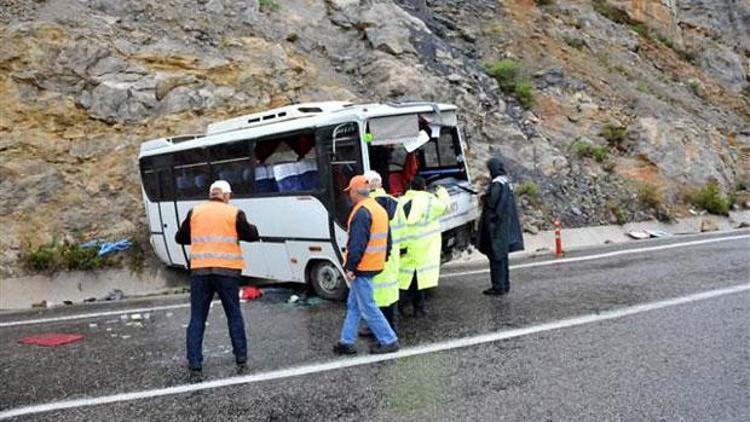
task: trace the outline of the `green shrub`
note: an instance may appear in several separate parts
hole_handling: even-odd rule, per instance
[[[572,145],[574,150],[579,157],[591,157],[593,154],[593,145],[588,142],[580,140],[576,140]]]
[[[638,202],[642,209],[646,209],[657,210],[661,209],[664,201],[662,195],[654,185],[647,183],[643,183],[638,188],[637,194]]]
[[[695,80],[691,80],[688,85],[691,91],[694,95],[698,97],[702,97],[701,88],[701,83]]]
[[[602,145],[594,145],[586,141],[578,140],[573,143],[573,148],[576,153],[579,157],[586,158],[592,158],[596,161],[600,163],[604,162],[607,158],[609,154],[610,150],[608,146]]]
[[[514,88],[514,94],[524,108],[529,109],[533,106],[534,102],[534,91],[532,86],[529,82],[523,81],[519,81]]]
[[[533,181],[525,181],[517,185],[514,192],[519,196],[523,195],[531,198],[535,198],[539,197],[540,193],[540,189],[537,183]]]
[[[520,74],[521,67],[518,63],[510,59],[504,59],[498,62],[485,65],[485,71],[491,76],[496,79],[501,89],[504,92],[509,94],[513,92]]]
[[[731,206],[730,199],[723,194],[721,187],[718,182],[714,180],[705,184],[692,198],[694,205],[703,209],[712,214],[723,215],[727,215]]]
[[[486,73],[496,79],[500,88],[505,94],[514,96],[520,102],[523,107],[528,109],[532,107],[534,102],[534,90],[532,84],[521,77],[521,65],[512,59],[504,59],[498,62],[484,65]]]
[[[629,220],[626,211],[624,211],[621,205],[617,201],[611,200],[606,203],[606,208],[611,212],[614,217],[617,224],[620,225],[626,224]]]
[[[625,139],[627,135],[627,127],[608,124],[602,130],[601,134],[609,144],[615,147],[619,147]]]
[[[27,240],[24,245],[24,249],[21,255],[22,265],[28,270],[36,272],[49,271],[54,271],[59,265],[59,242],[57,238],[53,238],[52,240],[44,244],[36,246],[32,246],[31,241]]]
[[[636,89],[640,92],[651,95],[655,94],[654,93],[650,87],[650,86],[643,82],[639,82],[637,85]]]
[[[633,24],[631,25],[631,29],[638,34],[647,38],[650,38],[650,33],[649,28],[642,23],[636,23],[638,24]]]
[[[265,12],[272,12],[277,11],[280,7],[278,3],[274,0],[259,0],[258,4],[259,6],[260,11]]]
[[[61,241],[57,236],[50,241],[41,245],[33,246],[31,242],[27,241],[24,246],[24,250],[21,255],[21,259],[23,267],[32,272],[51,272],[63,270],[75,271],[73,270],[87,271],[116,265],[116,261],[112,259],[99,257],[97,248],[82,248],[77,241]]]
[[[104,258],[97,256],[98,248],[82,248],[78,243],[68,243],[66,242],[61,245],[60,250],[61,261],[65,269],[72,271],[77,270],[86,271],[101,268],[104,266],[105,262]]]
[[[592,147],[591,155],[595,160],[600,163],[604,162],[607,158],[609,154],[609,147],[602,145],[597,145]]]

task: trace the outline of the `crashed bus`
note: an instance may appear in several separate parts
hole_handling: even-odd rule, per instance
[[[346,102],[323,102],[292,105],[210,124],[204,134],[179,136],[146,141],[140,146],[139,163],[145,207],[150,229],[150,241],[157,257],[171,267],[188,268],[189,247],[175,243],[175,234],[190,209],[207,199],[209,184],[218,179],[229,181],[233,191],[231,203],[245,212],[250,222],[258,227],[261,241],[241,244],[246,267],[242,276],[285,282],[307,283],[324,299],[341,299],[347,294],[341,263],[347,240],[346,221],[352,205],[344,190],[352,176],[374,169],[382,175],[385,189],[394,196],[400,196],[408,187],[408,181],[416,175],[424,176],[430,187],[445,186],[451,197],[449,209],[441,219],[444,260],[468,246],[478,214],[477,195],[473,192],[455,105],[424,103],[353,104]]]

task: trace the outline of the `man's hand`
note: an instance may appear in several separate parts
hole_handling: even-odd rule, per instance
[[[356,277],[356,275],[351,271],[346,271],[346,277],[349,282],[353,282]]]

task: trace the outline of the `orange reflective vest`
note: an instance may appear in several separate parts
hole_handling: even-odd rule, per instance
[[[357,271],[382,271],[386,263],[387,241],[389,225],[388,213],[372,198],[366,198],[354,206],[349,217],[347,227],[351,227],[351,222],[354,216],[360,208],[364,207],[369,211],[371,218],[371,223],[369,240],[362,258],[357,267]]]
[[[210,201],[193,208],[190,223],[191,244],[190,257],[190,269],[207,268],[222,268],[243,270],[244,265],[241,248],[239,242],[236,224],[238,209],[222,202],[216,201]]]

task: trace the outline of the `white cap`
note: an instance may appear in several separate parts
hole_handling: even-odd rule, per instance
[[[220,190],[224,193],[230,193],[232,192],[230,184],[226,181],[222,180],[217,180],[211,184],[209,191],[210,192],[216,189]]]
[[[363,175],[368,182],[368,183],[372,183],[374,181],[378,181],[382,182],[382,178],[379,173],[373,170],[369,170],[363,173]]]

